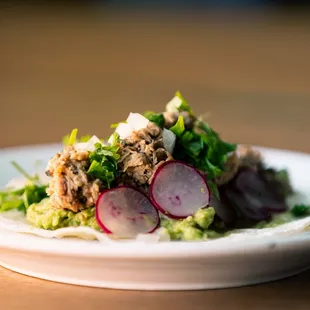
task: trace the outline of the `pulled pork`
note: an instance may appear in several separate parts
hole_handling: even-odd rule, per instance
[[[260,152],[254,149],[250,146],[239,146],[238,150],[240,161],[240,165],[243,167],[254,169],[254,170],[263,169],[263,165],[262,156]]]
[[[52,205],[57,208],[69,209],[75,212],[92,206],[95,204],[102,186],[102,182],[98,179],[93,179],[87,175],[87,171],[90,165],[89,154],[87,151],[76,151],[71,145],[65,148],[63,152],[55,155],[48,163],[46,170],[46,175],[52,177],[52,178],[47,189],[47,193],[50,197]]]
[[[119,167],[121,174],[116,183],[135,186],[141,189],[146,189],[150,183],[155,170],[166,161],[173,159],[171,154],[164,148],[162,133],[163,134],[162,129],[153,123],[150,122],[146,128],[133,132],[130,137],[127,138],[122,141],[120,151],[121,157],[119,161]]]

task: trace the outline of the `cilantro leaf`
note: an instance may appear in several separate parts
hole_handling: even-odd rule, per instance
[[[101,180],[106,188],[110,188],[112,183],[115,179],[117,175],[118,167],[118,161],[120,157],[118,151],[119,149],[118,144],[119,138],[115,137],[113,143],[109,146],[105,146],[99,143],[96,143],[95,146],[96,147],[95,151],[91,152],[89,156],[90,160],[90,166],[87,172],[88,175],[92,176]]]
[[[162,113],[156,113],[151,111],[147,111],[144,113],[144,117],[145,117],[150,121],[154,123],[158,126],[162,128],[164,127],[165,121],[164,117]]]
[[[36,175],[32,177],[21,167],[15,162],[12,162],[12,164],[17,170],[19,172],[27,179],[27,185],[19,189],[15,190],[9,189],[5,191],[0,192],[0,212],[3,212],[15,209],[26,212],[25,211],[31,204],[40,202],[42,200],[47,197],[46,188],[48,186],[40,184],[39,176]]]
[[[23,195],[23,199],[26,210],[31,204],[40,202],[42,200],[47,197],[46,191],[46,187],[48,186],[42,186],[34,185],[35,184],[26,186]]]
[[[294,216],[299,217],[303,216],[310,215],[310,205],[298,204],[299,205],[295,205],[291,211],[291,212]]]
[[[31,204],[40,202],[42,200],[47,197],[46,190],[46,186],[40,185],[28,185],[16,191],[9,190],[0,192],[0,212],[3,212],[15,209],[26,212],[26,210]]]
[[[11,210],[15,210],[24,211],[24,205],[23,200],[18,198],[19,197],[10,197],[10,199],[7,199],[3,198],[2,192],[0,195],[0,212],[6,212]]]

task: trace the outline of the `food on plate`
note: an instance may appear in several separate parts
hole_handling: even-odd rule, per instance
[[[16,163],[12,163],[24,177],[25,185],[14,187],[14,182],[0,193],[0,228],[54,237],[75,236],[106,240],[135,239],[147,238],[153,236],[160,240],[200,241],[259,231],[268,231],[280,226],[286,231],[291,230],[288,225],[294,221],[303,229],[309,226],[310,220],[305,220],[310,214],[310,207],[306,204],[289,205],[288,200],[294,193],[287,170],[280,170],[267,166],[260,152],[252,147],[225,142],[216,131],[200,117],[196,116],[188,103],[178,91],[162,113],[148,111],[143,114],[130,113],[126,121],[113,125],[114,131],[106,141],[94,136],[85,136],[78,138],[77,128],[63,138],[63,148],[48,161],[45,172],[49,179],[46,183],[37,175],[31,176]]]
[[[103,192],[97,201],[96,208],[96,218],[100,226],[105,233],[113,235],[120,238],[126,238],[135,237],[141,233],[151,233],[158,227],[160,220],[158,212],[148,197],[136,189],[128,186],[119,186],[117,187]]]

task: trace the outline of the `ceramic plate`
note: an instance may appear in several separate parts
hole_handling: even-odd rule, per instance
[[[0,234],[0,265],[17,272],[27,275],[49,280],[71,284],[111,288],[149,290],[186,290],[223,288],[241,286],[265,282],[284,278],[302,272],[310,267],[310,232],[296,232],[292,234],[267,235],[259,238],[255,237],[222,239],[204,242],[170,242],[148,243],[144,241],[120,242],[109,244],[103,244],[97,241],[90,241],[75,239],[47,239],[31,235],[15,233],[2,230]],[[59,151],[60,146],[56,145],[39,146],[0,150],[0,186],[4,186],[10,179],[18,175],[8,162],[12,160],[19,162],[27,171],[32,171],[36,160],[40,161],[43,168],[49,158]],[[287,151],[261,148],[267,163],[278,168],[287,168],[290,174],[294,188],[305,194],[310,193],[309,177],[310,171],[310,155]]]

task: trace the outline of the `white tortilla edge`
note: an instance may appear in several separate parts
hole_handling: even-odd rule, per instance
[[[25,214],[21,211],[13,210],[6,212],[0,213],[0,230],[4,230],[12,232],[30,234],[45,238],[59,238],[73,237],[86,240],[96,240],[102,243],[113,243],[121,241],[116,239],[111,235],[106,234],[89,227],[70,227],[53,230],[46,230],[34,227],[27,222]],[[250,238],[252,239],[263,238],[272,236],[289,235],[310,231],[310,216],[305,218],[300,219],[271,228],[253,229],[241,229],[233,231],[230,235],[217,239],[209,239],[213,242],[223,240],[243,241]],[[155,243],[163,241],[170,241],[170,238],[164,228],[159,228],[154,233],[148,234],[141,234],[131,241],[150,243]],[[290,207],[297,203],[310,203],[310,195],[304,195],[300,194],[290,199],[288,203]],[[11,180],[8,184],[10,188],[23,186],[27,180],[20,178]]]

